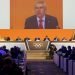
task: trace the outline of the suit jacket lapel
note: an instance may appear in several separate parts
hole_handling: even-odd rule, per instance
[[[45,21],[45,28],[48,29],[49,29],[51,25],[50,26],[51,22],[47,15],[46,14]]]
[[[45,18],[45,28],[48,28],[48,19],[46,15]]]
[[[34,26],[37,30],[38,29],[38,25],[37,18],[35,15],[34,20],[33,24],[34,22]]]

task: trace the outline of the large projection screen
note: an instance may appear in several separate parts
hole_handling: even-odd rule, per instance
[[[31,16],[34,15],[34,1],[36,0],[0,0],[0,29],[24,29],[24,26],[26,18]],[[59,24],[60,29],[75,29],[75,8],[74,10],[75,4],[74,5],[75,1],[75,0],[45,0],[47,5],[47,14],[51,15],[56,17],[58,21],[58,26]]]

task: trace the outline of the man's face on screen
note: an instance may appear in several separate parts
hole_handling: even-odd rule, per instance
[[[40,18],[44,16],[45,15],[46,7],[45,8],[44,4],[36,4],[35,9],[35,15],[36,13],[37,17],[41,17]]]

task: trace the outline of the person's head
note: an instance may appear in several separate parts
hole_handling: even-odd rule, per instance
[[[40,1],[36,1],[35,6],[35,13],[37,17],[41,18],[45,15],[46,11],[46,4],[44,0],[38,0]]]
[[[4,46],[2,46],[3,49],[7,49],[6,48],[5,44]]]

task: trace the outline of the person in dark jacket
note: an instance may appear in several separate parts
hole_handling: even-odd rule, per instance
[[[11,59],[10,57],[6,57],[4,60],[2,70],[1,68],[0,75],[23,75],[22,69],[17,66]]]

